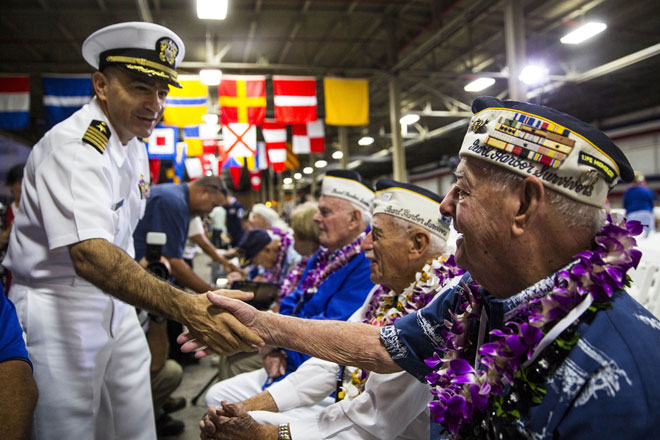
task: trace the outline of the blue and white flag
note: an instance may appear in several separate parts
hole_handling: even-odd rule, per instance
[[[46,75],[42,76],[44,95],[44,103],[46,115],[46,123],[49,128],[66,119],[83,106],[89,102],[92,96],[92,84],[90,75]]]

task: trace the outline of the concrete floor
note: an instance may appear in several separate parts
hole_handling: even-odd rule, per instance
[[[181,410],[170,414],[174,419],[182,420],[185,424],[185,431],[179,436],[158,437],[161,439],[174,440],[199,440],[200,432],[198,425],[206,410],[204,398],[204,392],[199,398],[195,406],[191,401],[193,398],[214,375],[218,369],[215,367],[216,355],[214,356],[200,360],[199,364],[190,365],[184,366],[184,370],[182,383],[179,387],[173,394],[174,397],[184,397],[187,401],[187,406]]]
[[[203,392],[194,406],[191,401],[200,391],[204,386],[216,373],[217,355],[214,355],[207,358],[201,359],[199,364],[187,365],[183,366],[183,377],[182,382],[178,389],[171,395],[174,397],[182,397],[186,398],[187,404],[185,408],[176,412],[170,414],[174,419],[182,420],[185,424],[185,431],[178,436],[158,437],[164,440],[198,440],[200,435],[199,422],[206,411],[204,394]],[[210,258],[202,253],[198,253],[194,259],[193,266],[196,273],[205,281],[210,281],[211,273]]]

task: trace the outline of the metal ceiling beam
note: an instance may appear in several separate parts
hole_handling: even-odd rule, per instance
[[[301,19],[303,15],[307,13],[311,4],[311,0],[306,0],[301,9],[300,14],[295,23],[289,34],[288,38],[282,49],[278,58],[278,63],[282,63],[284,60],[290,49],[294,39],[302,26]]]
[[[139,12],[139,15],[142,21],[149,22],[153,22],[153,20],[149,6],[147,2],[147,0],[136,0],[136,4]]]
[[[568,75],[564,77],[562,81],[557,82],[532,90],[527,93],[527,98],[533,98],[539,95],[551,92],[561,87],[566,82],[583,83],[608,74],[612,73],[629,66],[660,54],[660,43],[654,45],[599,66],[577,75]]]

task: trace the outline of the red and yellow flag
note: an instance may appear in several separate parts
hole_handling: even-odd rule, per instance
[[[266,111],[265,80],[265,76],[257,75],[244,76],[230,75],[223,75],[221,83],[218,86],[218,92],[221,116],[221,124],[226,125],[230,123],[246,123],[254,125],[262,125]]]

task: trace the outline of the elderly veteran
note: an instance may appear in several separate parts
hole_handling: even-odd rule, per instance
[[[257,343],[259,339],[225,313],[212,307],[205,297],[189,295],[151,276],[134,259],[132,232],[144,212],[149,186],[149,169],[145,145],[137,139],[149,136],[162,114],[170,85],[178,87],[176,67],[184,57],[184,44],[170,29],[150,23],[120,23],[98,30],[86,39],[82,47],[84,59],[97,70],[91,77],[95,96],[88,104],[48,132],[32,149],[25,169],[22,196],[4,265],[11,269],[16,279],[8,295],[15,304],[40,392],[33,423],[33,439],[74,439],[95,438],[152,439],[156,437],[151,400],[148,347],[133,307],[129,303],[185,323],[196,335],[220,351],[236,351],[243,335]]]
[[[357,172],[338,170],[329,172],[323,177],[321,195],[318,204],[318,212],[313,219],[318,224],[321,247],[310,259],[298,284],[290,286],[292,291],[286,292],[280,303],[279,314],[315,320],[347,320],[364,301],[373,286],[369,278],[369,262],[359,247],[368,231],[371,219],[370,210],[374,194]],[[266,368],[242,374],[216,384],[206,393],[206,404],[218,406],[222,400],[237,402],[256,395],[273,382],[296,370],[310,356],[294,351],[267,347],[261,350]],[[328,398],[318,405],[326,406],[333,401]]]
[[[404,372],[383,375],[349,367],[339,367],[335,364],[312,357],[290,375],[261,393],[236,405],[230,405],[216,414],[212,407],[202,427],[203,436],[213,438],[215,434],[236,439],[278,439],[278,430],[288,431],[292,439],[424,439],[429,437],[428,404],[431,397],[427,386]],[[458,281],[461,271],[453,265],[453,259],[447,261],[446,246],[450,220],[439,214],[440,197],[418,186],[382,179],[376,185],[372,229],[361,245],[371,263],[371,279],[376,285],[361,308],[352,315],[349,321],[369,323],[378,327],[391,324],[401,317],[428,304],[453,279]],[[334,391],[338,391],[337,402],[315,414],[300,418],[296,416],[296,408],[313,405]],[[337,389],[338,372],[343,379]],[[227,414],[240,413],[227,421]]]
[[[620,178],[629,182],[634,174],[624,154],[603,133],[573,117],[543,106],[483,97],[473,103],[474,114],[460,151],[461,160],[456,171],[457,181],[441,204],[441,213],[452,217],[460,237],[457,243],[456,263],[468,270],[463,283],[426,308],[376,332],[372,326],[341,323],[318,323],[257,313],[241,303],[214,298],[215,302],[227,308],[263,336],[268,332],[267,342],[296,349],[323,358],[386,373],[402,368],[431,385],[435,398],[431,403],[432,439],[453,433],[457,438],[657,438],[660,415],[660,380],[656,366],[660,364],[660,322],[625,292],[626,270],[637,265],[641,253],[632,248],[641,229],[639,222],[626,223],[620,218],[604,219],[603,206],[608,192]]]

